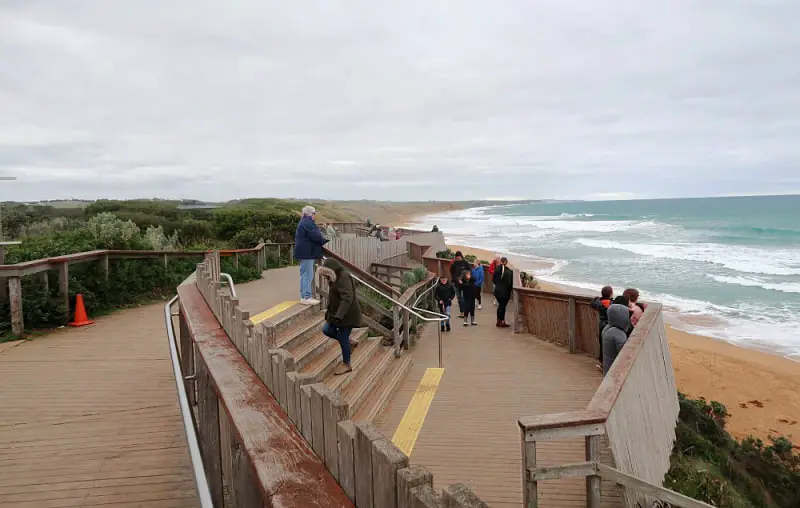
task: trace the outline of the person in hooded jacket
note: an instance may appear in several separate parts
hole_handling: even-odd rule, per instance
[[[358,303],[354,279],[338,260],[331,258],[325,260],[319,274],[329,278],[331,282],[328,298],[328,305],[325,315],[325,323],[323,327],[323,334],[339,342],[342,354],[342,364],[334,371],[334,375],[341,375],[352,372],[351,359],[351,349],[359,344],[355,341],[351,341],[350,337],[353,329],[361,326],[361,311]]]
[[[608,307],[612,304],[613,294],[613,288],[610,286],[604,286],[601,291],[601,296],[593,299],[590,306],[597,311],[599,316],[599,330],[598,335],[600,347],[599,352],[599,361],[602,367],[603,359],[603,352],[602,339],[603,331],[608,322],[607,311]]]
[[[451,312],[452,300],[455,298],[456,292],[454,285],[449,281],[447,277],[441,277],[434,291],[435,298],[438,304],[440,313],[447,315],[448,319],[440,323],[441,330],[450,332],[451,328],[450,318]]]
[[[607,374],[627,340],[630,327],[630,312],[627,305],[615,303],[609,306],[607,313],[608,319],[608,323],[603,331],[603,375]]]
[[[456,284],[456,295],[459,305],[459,318],[464,317],[464,304],[463,295],[458,285],[458,281],[462,278],[463,272],[472,270],[470,264],[464,259],[461,251],[457,251],[451,264],[450,269],[450,280]]]

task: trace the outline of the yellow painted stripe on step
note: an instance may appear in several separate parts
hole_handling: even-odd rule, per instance
[[[279,304],[250,318],[250,320],[253,324],[257,324],[278,314],[290,308],[300,302],[296,300],[294,301],[286,301]]]
[[[429,409],[444,372],[444,368],[428,368],[425,373],[401,421],[392,438],[393,443],[408,456],[410,456],[416,442]]]

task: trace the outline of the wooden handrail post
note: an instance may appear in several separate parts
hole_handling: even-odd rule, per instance
[[[601,504],[601,477],[598,475],[590,475],[586,477],[586,494],[587,508],[600,508]],[[585,436],[586,458],[587,462],[600,462],[600,440],[601,436],[597,435]]]
[[[409,311],[407,309],[403,309],[403,340],[405,344],[404,349],[409,349],[410,345],[410,323],[409,319],[410,315]]]
[[[101,260],[101,267],[104,274],[104,277],[105,281],[109,281],[109,256],[108,254],[104,254]]]
[[[22,302],[22,286],[20,277],[11,277],[7,279],[8,281],[8,285],[10,309],[11,314],[12,330],[13,335],[20,338],[24,333],[24,326]]]
[[[570,354],[573,354],[577,352],[576,335],[576,302],[574,297],[570,297],[568,301],[569,313],[569,322],[568,349]]]
[[[69,322],[69,312],[70,308],[69,291],[69,265],[68,261],[64,261],[59,266],[59,290],[63,300],[66,311],[66,321]]]
[[[521,428],[522,471],[523,491],[523,508],[538,508],[538,482],[530,479],[529,471],[536,468],[536,441],[526,441],[526,432],[524,428]]]

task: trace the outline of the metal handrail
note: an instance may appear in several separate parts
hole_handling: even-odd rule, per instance
[[[434,289],[438,284],[438,278],[434,278],[434,283],[424,292],[420,295],[411,307],[409,307],[382,292],[366,282],[351,272],[350,275],[358,282],[387,299],[396,305],[424,321],[429,322],[437,322],[441,323],[449,319],[450,316],[429,310],[416,307],[420,299],[428,292]],[[438,342],[439,368],[443,368],[443,354],[442,327],[437,324]],[[399,340],[397,334],[392,330],[393,334],[395,354],[396,358],[400,356],[400,350],[401,340]],[[426,317],[418,312],[426,313],[436,317]]]
[[[185,379],[182,372],[179,359],[172,319],[171,307],[178,299],[177,294],[164,306],[166,328],[168,336],[170,356],[177,389],[180,410],[184,428],[196,486],[201,508],[214,508],[198,442],[197,434],[194,427],[192,410],[189,405],[184,383]]]
[[[223,277],[227,280],[229,288],[230,288],[231,296],[235,298],[237,297],[234,282],[231,276],[227,273],[221,272],[219,277]]]

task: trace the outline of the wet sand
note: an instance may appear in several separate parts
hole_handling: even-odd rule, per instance
[[[767,352],[737,346],[723,341],[686,332],[667,326],[667,333],[678,388],[689,396],[719,401],[725,405],[731,415],[727,427],[730,433],[739,439],[751,435],[764,439],[771,435],[784,435],[793,439],[794,443],[800,443],[800,362]],[[549,269],[549,261],[509,256],[509,262],[530,270]],[[492,260],[498,254],[487,250],[455,245],[448,245],[453,250],[461,250],[465,255],[470,254],[485,260]],[[593,295],[591,291],[540,281],[541,289],[587,295]]]

